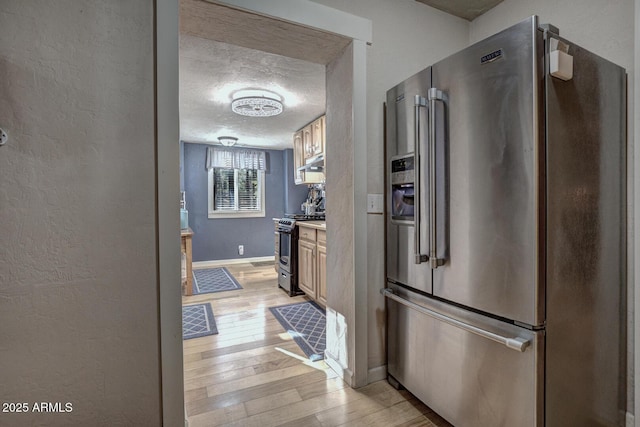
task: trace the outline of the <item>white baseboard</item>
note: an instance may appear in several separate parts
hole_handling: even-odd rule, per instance
[[[626,427],[635,427],[635,419],[634,414],[628,413],[630,412],[626,412]]]
[[[386,380],[387,376],[387,369],[386,365],[385,365],[377,367],[368,370],[368,383],[371,383],[382,380]]]
[[[275,256],[267,256],[265,257],[242,258],[234,259],[217,260],[203,261],[193,262],[191,266],[195,269],[202,268],[211,268],[218,267],[226,265],[256,262],[260,262],[271,261],[275,263]]]
[[[350,369],[345,368],[338,362],[336,357],[332,355],[329,351],[325,350],[325,361],[333,371],[337,373],[339,377],[343,379],[350,387],[352,387],[353,381],[353,375]]]

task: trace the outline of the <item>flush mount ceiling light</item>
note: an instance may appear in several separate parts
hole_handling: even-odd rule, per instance
[[[233,100],[231,105],[232,111],[243,116],[258,117],[267,117],[279,115],[283,112],[282,98],[275,93],[264,90],[241,90],[233,94]]]
[[[238,139],[238,138],[233,137],[229,136],[221,136],[217,138],[219,139],[218,140],[222,145],[227,146],[231,146],[235,145]]]

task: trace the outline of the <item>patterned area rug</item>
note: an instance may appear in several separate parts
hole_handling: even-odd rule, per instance
[[[242,289],[242,287],[238,282],[224,266],[219,268],[214,268],[193,270],[193,294],[200,294]]]
[[[185,306],[182,307],[183,329],[183,340],[210,335],[218,334],[212,309],[210,303],[206,303],[202,304],[198,304]]]
[[[275,307],[269,309],[280,323],[289,333],[311,361],[315,361],[324,359],[324,353],[326,346],[326,319],[325,310],[320,307],[314,302],[305,302]]]

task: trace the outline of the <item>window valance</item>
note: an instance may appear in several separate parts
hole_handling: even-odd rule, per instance
[[[266,156],[264,151],[245,149],[231,149],[215,147],[207,147],[206,164],[205,166],[207,170],[212,168],[243,169],[266,170]]]

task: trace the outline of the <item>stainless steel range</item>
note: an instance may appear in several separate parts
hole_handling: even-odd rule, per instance
[[[279,220],[277,230],[279,234],[279,263],[278,286],[287,292],[290,296],[303,295],[304,293],[298,286],[298,229],[296,225],[297,221],[322,221],[326,219],[324,213],[316,213],[314,214],[286,214],[286,217]]]
[[[278,286],[285,290],[291,296],[301,295],[305,293],[298,288],[297,274],[298,256],[298,230],[295,219],[287,218],[281,218],[278,222],[277,230],[279,234],[279,263]]]

